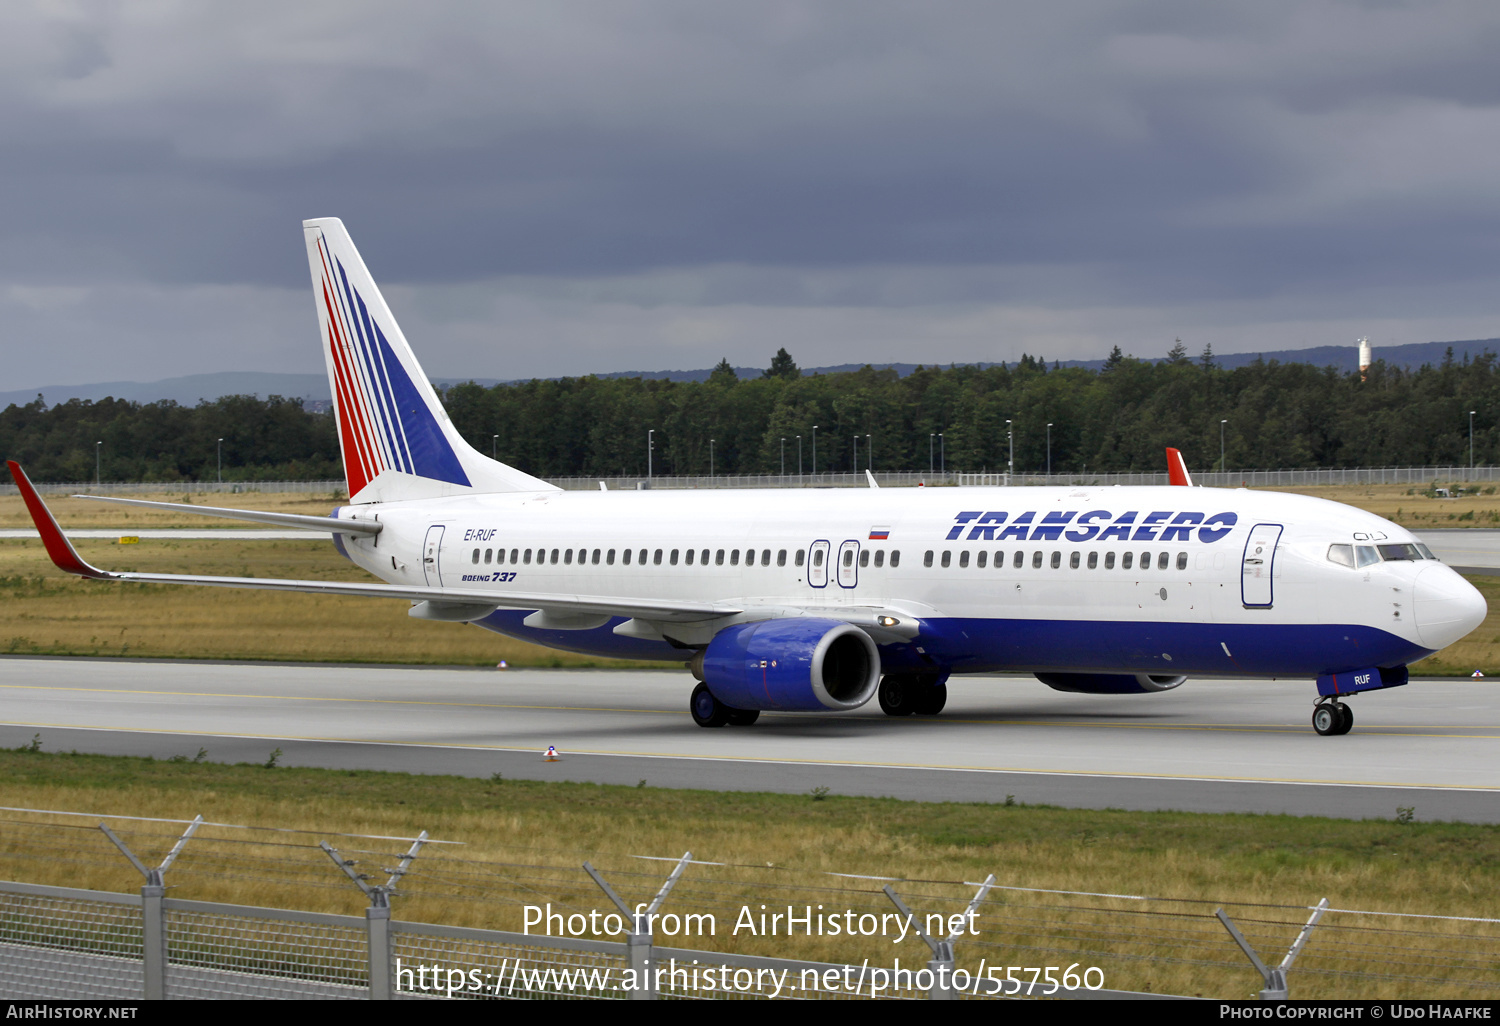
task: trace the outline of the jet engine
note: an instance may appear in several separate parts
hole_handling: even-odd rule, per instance
[[[1041,682],[1058,691],[1089,694],[1141,694],[1162,692],[1176,688],[1186,680],[1186,676],[1174,676],[1139,673],[1134,674],[1035,673]]]
[[[876,644],[863,630],[841,621],[809,617],[778,619],[735,625],[720,631],[688,666],[721,704],[738,710],[845,711],[861,707],[875,694],[879,683],[881,664]]]

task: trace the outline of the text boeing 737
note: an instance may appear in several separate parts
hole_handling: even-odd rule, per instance
[[[16,463],[9,464],[53,560],[63,570],[93,578],[407,599],[415,618],[465,622],[542,645],[604,656],[685,661],[698,681],[689,702],[701,727],[751,724],[762,710],[829,712],[856,709],[875,696],[890,715],[939,713],[950,674],[1024,671],[1058,690],[1121,695],[1166,691],[1193,677],[1317,679],[1314,726],[1321,735],[1347,733],[1353,719],[1340,696],[1407,683],[1407,664],[1459,640],[1482,622],[1487,608],[1479,593],[1402,527],[1350,506],[1298,495],[1189,487],[1075,487],[692,491],[564,491],[482,455],[459,437],[339,219],[303,222],[350,500],[327,518],[106,498],[112,501],[330,532],[339,551],[386,584],[107,572],[81,561]],[[1174,451],[1173,481],[1191,484]]]

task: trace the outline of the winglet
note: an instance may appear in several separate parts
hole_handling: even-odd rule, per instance
[[[66,572],[90,578],[107,579],[113,575],[96,568],[81,559],[22,469],[16,461],[8,460],[7,466],[20,491],[25,503],[50,557],[56,566]]]
[[[1187,470],[1182,454],[1178,449],[1167,447],[1166,451],[1169,474],[1169,483],[1173,486],[1193,486],[1192,480]]]
[[[877,489],[880,487],[871,471],[867,469],[866,474],[869,487],[873,489]]]

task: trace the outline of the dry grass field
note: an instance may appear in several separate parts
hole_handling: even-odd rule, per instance
[[[1144,903],[1093,897],[996,890],[980,917],[981,936],[958,946],[961,963],[1098,964],[1111,988],[1243,997],[1257,979],[1211,914],[1216,902],[1264,903],[1228,908],[1265,954],[1287,947],[1307,913],[1295,907],[1329,897],[1334,907],[1492,917],[1500,839],[1492,828],[1457,824],[1058,809],[687,791],[168,762],[46,753],[0,751],[6,805],[216,821],[306,831],[273,833],[206,827],[167,876],[172,896],[358,914],[365,900],[314,845],[324,839],[367,867],[391,865],[407,844],[339,834],[414,836],[420,830],[462,846],[429,846],[394,902],[398,918],[519,931],[523,905],[550,902],[567,910],[609,907],[578,866],[590,858],[630,902],[649,898],[671,865],[631,857],[693,855],[722,866],[693,865],[666,909],[716,914],[718,934],[681,945],[832,961],[924,962],[921,942],[817,937],[773,940],[728,934],[741,904],[890,912],[878,881],[825,875],[830,872],[897,878],[896,888],[919,911],[960,912],[974,889],[963,884],[994,872],[1002,886],[1144,895],[1160,900]],[[1495,963],[1463,968],[1500,943],[1493,925],[1330,916],[1292,975],[1294,996],[1427,996],[1492,993],[1500,981]],[[98,832],[96,820],[0,812],[0,876],[117,891],[138,888],[138,876]],[[149,862],[160,860],[181,827],[115,820],[111,826]],[[1426,981],[1339,979],[1338,969],[1424,976]]]

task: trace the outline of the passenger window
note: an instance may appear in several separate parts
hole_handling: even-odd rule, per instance
[[[503,565],[506,561],[506,552],[503,548],[496,550],[496,563]]]
[[[709,562],[710,550],[706,549],[702,550],[701,549],[700,560],[701,565],[707,566]]]
[[[492,562],[493,550],[486,548],[483,562],[487,565]]]
[[[874,564],[876,568],[882,567],[884,562],[884,550],[876,550]]]
[[[870,562],[870,553],[868,549],[863,549],[860,554],[860,564],[861,568],[868,567]]]
[[[1121,568],[1125,570],[1131,569],[1133,564],[1133,553],[1126,551],[1128,552],[1123,553],[1121,561]]]
[[[597,549],[594,549],[592,555],[591,561],[593,565],[598,565],[600,562],[601,554],[601,550]]]
[[[786,563],[787,550],[778,550],[776,565],[779,567],[784,567]]]
[[[654,551],[653,564],[656,565],[660,565],[662,561],[663,551],[664,550],[658,549]]]
[[[647,558],[647,549],[641,549],[638,554],[638,563],[641,565],[645,565]]]
[[[623,557],[622,559],[623,565],[629,566],[632,562],[633,550],[625,549],[623,552]]]
[[[985,567],[987,563],[987,553],[982,550],[977,553],[976,560],[976,567],[981,569]]]
[[[614,565],[616,557],[616,549],[609,549],[606,554],[606,561],[607,565]]]
[[[1165,570],[1169,568],[1170,555],[1167,551],[1163,551],[1158,554],[1157,570]]]
[[[933,567],[933,558],[934,554],[932,550],[927,550],[924,555],[924,567]]]
[[[997,551],[995,555],[995,560],[994,565],[997,570],[1003,568],[1005,561],[1005,556],[1003,551]]]
[[[967,568],[969,564],[970,554],[968,550],[964,550],[960,553],[959,562],[959,566],[962,568]]]
[[[1148,552],[1142,552],[1140,556],[1139,569],[1144,571],[1151,569],[1151,554]]]
[[[948,549],[942,553],[940,562],[943,568],[948,568],[951,564],[951,553]]]
[[[1013,566],[1016,570],[1022,568],[1024,563],[1024,552],[1018,551],[1014,553],[1013,562]]]
[[[1061,562],[1061,553],[1058,551],[1054,551],[1051,556],[1051,568],[1056,569],[1060,568]]]
[[[890,567],[895,568],[899,566],[900,558],[900,550],[895,550],[891,552],[890,559]]]
[[[804,564],[805,558],[805,554],[804,550],[796,550],[794,562],[795,566],[801,568]]]
[[[755,562],[755,550],[751,549],[747,549],[745,552],[745,566],[753,566]]]
[[[473,550],[471,562],[474,564],[478,564],[480,559],[480,551],[477,547]]]
[[[555,548],[551,550],[550,561],[551,564],[555,564],[558,562],[559,554],[559,550]]]
[[[564,550],[564,565],[571,565],[573,558],[573,551],[571,549]]]
[[[532,561],[532,549],[528,548],[524,550],[524,565],[530,565]]]
[[[1374,546],[1361,545],[1356,547],[1356,563],[1358,568],[1360,568],[1380,562],[1379,554]]]
[[[1070,554],[1069,564],[1071,569],[1078,569],[1080,566],[1080,552],[1075,551]]]
[[[1114,551],[1108,551],[1105,556],[1105,563],[1104,565],[1106,570],[1114,569],[1116,560],[1116,555]]]
[[[853,550],[845,550],[842,561],[845,568],[850,568],[853,566],[854,556]]]
[[[510,553],[510,561],[513,566],[518,560],[518,549],[512,549]],[[529,555],[530,550],[527,550],[527,562],[530,562]]]
[[[739,562],[739,550],[735,549],[736,550],[730,550],[729,555],[729,562],[731,566],[737,566]]]
[[[767,549],[762,551],[761,564],[764,567],[770,565],[771,555],[771,550]]]
[[[679,550],[675,549],[670,551],[669,560],[670,565],[675,566],[678,564],[679,558]]]
[[[1177,558],[1177,570],[1185,570],[1188,566],[1188,554],[1185,552],[1179,552]]]
[[[694,565],[696,550],[688,549],[685,552],[685,561],[686,565],[690,566]]]
[[[1087,569],[1096,569],[1098,565],[1098,555],[1097,551],[1092,551],[1088,554],[1087,565]]]

